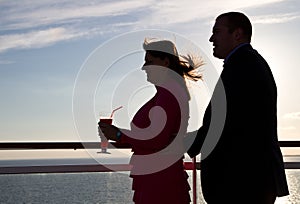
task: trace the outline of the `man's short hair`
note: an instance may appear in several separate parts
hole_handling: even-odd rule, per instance
[[[216,20],[217,20],[223,17],[226,17],[227,19],[229,31],[231,33],[237,29],[240,28],[242,29],[244,34],[246,38],[249,42],[251,41],[252,31],[252,27],[251,23],[249,19],[245,14],[238,12],[227,12],[229,13],[224,13],[218,16]]]

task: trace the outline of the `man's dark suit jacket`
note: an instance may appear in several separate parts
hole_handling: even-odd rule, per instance
[[[233,197],[237,196],[246,200],[240,202],[247,203],[248,198],[258,197],[265,192],[272,191],[278,196],[283,196],[288,194],[288,189],[282,156],[277,137],[277,88],[271,71],[267,63],[249,43],[241,47],[230,56],[224,67],[211,99],[216,101],[212,107],[211,101],[206,110],[202,127],[198,130],[196,138],[194,142],[188,151],[188,153],[192,158],[203,151],[202,145],[208,130],[210,125],[210,121],[212,116],[211,109],[218,105],[218,93],[221,89],[225,89],[226,99],[226,117],[223,130],[217,144],[211,153],[201,161],[201,184],[204,197],[207,201],[220,200],[226,201]],[[219,103],[224,103],[220,99]]]

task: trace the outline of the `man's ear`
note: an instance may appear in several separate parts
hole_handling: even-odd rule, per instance
[[[243,40],[244,35],[243,34],[243,30],[241,28],[237,28],[234,32],[234,34],[235,40],[240,41],[242,38]]]

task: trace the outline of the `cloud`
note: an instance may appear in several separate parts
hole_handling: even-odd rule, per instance
[[[180,0],[166,1],[144,0],[133,0],[121,1],[117,0],[103,1],[84,1],[62,0],[29,0],[15,1],[5,0],[0,2],[1,19],[0,24],[1,31],[0,40],[0,54],[11,49],[18,49],[39,48],[57,43],[57,42],[86,37],[91,37],[118,30],[142,29],[143,28],[174,26],[187,23],[214,17],[228,8],[231,10],[260,6],[279,2],[283,0],[254,0],[250,1],[230,0],[214,0],[206,1],[192,0],[187,2]],[[262,16],[257,18],[256,22],[263,23],[267,22],[268,16]],[[285,21],[298,17],[294,14],[285,14]],[[273,16],[273,23],[283,19],[282,15]],[[271,22],[269,17],[269,24]]]
[[[283,127],[279,126],[278,129],[281,130],[287,130],[287,131],[291,130],[295,130],[298,129],[294,126],[289,126]]]
[[[289,113],[284,115],[283,117],[284,119],[288,119],[299,120],[300,118],[300,112],[292,112],[294,113]]]
[[[140,8],[147,7],[149,1],[141,1],[137,0],[125,1],[95,1],[92,3],[89,1],[74,1],[70,0],[60,1],[54,1],[44,0],[39,2],[37,1],[25,1],[19,2],[15,1],[11,1],[11,3],[6,2],[8,9],[1,11],[3,16],[1,25],[2,29],[23,29],[41,26],[54,24],[77,23],[84,21],[84,19],[89,18],[108,17],[112,16],[125,15],[129,13],[137,10]]]
[[[266,15],[253,17],[253,23],[260,24],[273,24],[284,23],[295,20],[300,18],[300,15],[296,13],[287,13],[285,14]]]
[[[0,36],[0,52],[7,51],[5,50],[16,48],[37,48],[46,46],[62,40],[68,40],[77,37],[81,34],[76,34],[75,32],[69,31],[64,28],[57,27],[59,28],[51,28],[46,30],[42,30],[36,31],[20,34],[4,35]]]
[[[0,58],[0,64],[5,65],[16,63],[14,61],[6,60],[1,60]]]
[[[170,24],[183,23],[212,17],[216,17],[220,13],[228,11],[245,9],[246,8],[257,7],[273,3],[278,3],[284,0],[253,0],[249,1],[231,0],[213,0],[207,1],[191,0],[187,2],[180,0],[174,0],[172,1],[159,1],[155,4],[150,7],[152,13],[141,21],[147,23],[148,21],[151,25]]]
[[[1,33],[7,33],[0,35],[0,53],[12,49],[19,49],[38,48],[51,45],[58,42],[83,37],[92,37],[96,35],[101,35],[108,32],[113,32],[117,27],[135,26],[135,20],[117,19],[116,18],[120,16],[126,16],[131,12],[136,11],[143,7],[146,7],[150,1],[141,1],[137,0],[125,1],[97,1],[93,2],[64,0],[64,1],[43,0],[43,1],[26,0],[22,1],[4,1],[0,2],[1,14],[1,21],[0,23]]]
[[[120,1],[116,0],[112,1],[81,1],[65,0],[61,1],[57,0],[45,0],[41,1],[33,0],[13,1],[8,0],[0,2],[1,10],[1,18],[0,27],[5,30],[19,29],[23,29],[55,24],[74,23],[79,23],[89,18],[96,18],[117,16],[124,15],[131,15],[139,11],[143,13],[139,16],[141,24],[145,22],[152,24],[156,24],[165,23],[163,24],[186,22],[196,19],[208,17],[229,8],[232,10],[253,7],[283,1],[281,0],[254,0],[250,1],[230,0],[212,0],[208,1],[190,0],[188,3],[181,0],[166,1],[144,0],[142,1],[138,0]]]

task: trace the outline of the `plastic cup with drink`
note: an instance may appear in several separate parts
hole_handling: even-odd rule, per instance
[[[101,150],[102,151],[97,153],[105,153],[109,154],[109,152],[107,151],[109,143],[107,139],[102,133],[100,129],[97,130],[99,130],[99,134],[101,142],[100,144]],[[110,116],[109,117],[101,116],[100,117],[100,122],[105,123],[111,125],[112,125],[113,120],[113,116],[114,112],[122,108],[124,106],[121,106],[113,110]]]

